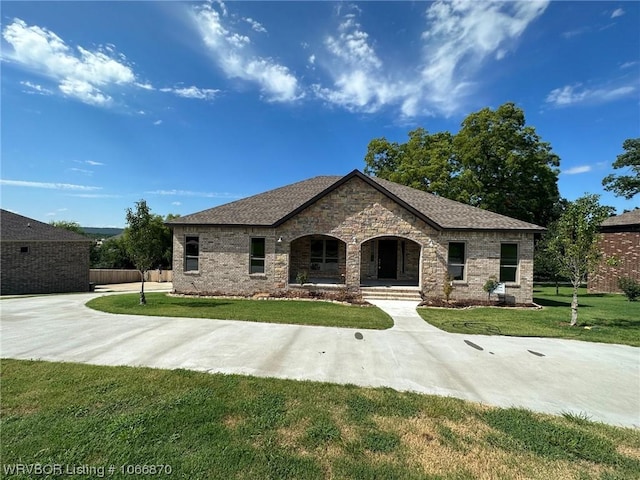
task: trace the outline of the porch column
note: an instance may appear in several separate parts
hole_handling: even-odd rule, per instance
[[[360,287],[360,267],[361,245],[357,242],[350,241],[346,243],[346,262],[345,283],[346,287]]]

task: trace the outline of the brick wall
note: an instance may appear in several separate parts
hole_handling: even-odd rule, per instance
[[[15,242],[9,242],[3,241],[0,248],[1,252],[1,276],[0,291],[3,295],[74,292],[85,292],[89,290],[90,242],[47,242],[43,241]]]
[[[607,293],[620,292],[618,285],[618,278],[623,277],[630,277],[640,281],[640,232],[616,232],[614,233],[604,233],[600,243],[603,257],[595,274],[589,278],[588,287],[588,291],[596,293]],[[607,261],[615,258],[617,265],[609,265]]]
[[[277,228],[260,228],[185,226],[174,226],[174,288],[179,292],[223,292],[229,294],[250,294],[260,292],[271,292],[287,287],[290,272],[289,257],[292,242],[312,234],[327,235],[342,241],[345,247],[344,262],[346,286],[359,287],[361,280],[371,275],[371,270],[361,271],[370,256],[371,241],[383,237],[393,237],[405,242],[407,263],[404,278],[417,277],[424,291],[433,296],[442,296],[442,288],[447,266],[448,241],[466,241],[468,246],[467,275],[465,281],[455,285],[453,298],[487,298],[482,288],[490,274],[499,275],[500,244],[505,241],[519,243],[519,281],[507,287],[507,294],[512,301],[523,303],[532,302],[533,252],[533,234],[523,233],[467,232],[438,232],[402,207],[358,178],[353,178]],[[266,241],[266,269],[264,275],[249,275],[249,240],[251,236],[265,237]],[[184,272],[184,241],[186,235],[198,235],[200,239],[200,264],[198,272]],[[281,237],[283,242],[275,241]]]

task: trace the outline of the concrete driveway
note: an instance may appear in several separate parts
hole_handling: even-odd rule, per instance
[[[588,415],[593,420],[621,426],[640,428],[640,348],[565,340],[454,334],[445,333],[426,323],[415,312],[416,303],[400,301],[371,301],[394,317],[395,327],[384,331],[284,325],[236,321],[114,315],[93,311],[83,304],[101,293],[5,299],[0,302],[0,355],[5,358],[76,362],[103,365],[126,365],[173,369],[182,368],[203,371],[355,384],[363,386],[386,386],[396,389],[455,397],[503,407],[516,406],[554,414],[569,412]]]

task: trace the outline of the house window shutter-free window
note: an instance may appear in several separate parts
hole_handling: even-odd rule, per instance
[[[199,271],[199,236],[187,236],[185,239],[185,271]]]
[[[518,245],[514,243],[505,243],[501,244],[500,265],[500,282],[517,282],[518,257]]]
[[[465,258],[465,243],[461,242],[450,242],[448,248],[448,272],[453,280],[464,280]]]
[[[251,238],[250,253],[250,274],[256,274],[265,273],[265,238]]]

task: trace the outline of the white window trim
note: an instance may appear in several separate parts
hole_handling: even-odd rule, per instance
[[[452,266],[456,267],[457,266],[463,266],[463,272],[462,279],[453,280],[454,283],[461,284],[465,284],[467,281],[467,260],[468,256],[467,241],[449,241],[447,244],[447,274],[449,274],[449,267]],[[449,262],[449,247],[451,243],[456,244],[464,244],[464,258],[462,264],[453,264]]]
[[[520,285],[520,273],[521,247],[519,242],[515,241],[504,241],[500,243],[499,271],[498,274],[499,281],[512,286]],[[501,279],[500,272],[503,268],[502,257],[502,245],[516,245],[516,266],[508,265],[504,268],[515,268],[515,279],[512,281],[504,281]]]

